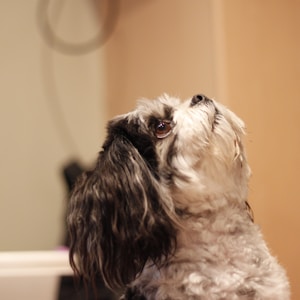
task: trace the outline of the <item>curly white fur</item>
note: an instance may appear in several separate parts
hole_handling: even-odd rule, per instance
[[[72,197],[69,221],[70,230],[73,240],[71,255],[79,254],[83,274],[92,278],[91,268],[84,268],[84,264],[97,265],[107,284],[112,287],[127,284],[127,291],[122,299],[165,299],[180,300],[184,299],[229,300],[241,299],[264,300],[289,300],[289,284],[284,270],[270,253],[259,229],[252,221],[247,201],[248,181],[250,173],[242,141],[244,133],[244,124],[236,115],[222,105],[199,94],[182,103],[177,99],[165,95],[154,101],[142,100],[134,112],[114,118],[108,126],[108,137],[99,158],[97,166],[90,176],[84,178]],[[99,230],[80,236],[78,229],[78,215],[82,215],[83,210],[99,223]],[[129,265],[121,266],[131,250],[128,250],[131,245],[136,249],[135,258],[129,259]],[[86,255],[94,258],[85,257],[83,249],[87,243],[95,252]],[[131,269],[130,265],[136,266],[128,274],[132,278],[124,279],[124,273]],[[114,203],[106,215],[102,212],[108,204]],[[111,254],[103,249],[115,251],[119,244],[119,252]],[[112,227],[106,236],[105,229],[110,222]],[[87,185],[93,185],[93,191],[87,193]],[[85,221],[85,227],[92,228],[90,221]],[[111,171],[109,175],[104,172],[110,165]],[[86,209],[87,203],[93,203],[90,210]],[[114,191],[117,189],[123,190],[123,195]],[[136,224],[126,231],[129,223]],[[132,199],[141,200],[132,205]],[[162,246],[160,255],[160,245],[166,240],[166,244]],[[128,157],[121,155],[128,150]],[[107,182],[108,176],[112,176],[111,181]],[[100,247],[96,239],[101,239]],[[117,148],[122,145],[122,151]]]

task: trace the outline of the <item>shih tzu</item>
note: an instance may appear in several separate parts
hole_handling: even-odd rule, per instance
[[[71,197],[68,216],[68,225],[71,238],[70,261],[76,273],[92,281],[100,275],[111,289],[126,288],[122,299],[141,299],[182,300],[187,299],[228,300],[240,299],[289,300],[289,284],[284,270],[270,253],[257,226],[253,223],[251,210],[247,202],[247,185],[250,172],[245,155],[243,144],[244,124],[236,115],[222,105],[202,95],[196,95],[184,103],[165,95],[156,100],[142,100],[133,112],[116,117],[108,124],[107,137],[94,169],[84,174],[76,184]]]

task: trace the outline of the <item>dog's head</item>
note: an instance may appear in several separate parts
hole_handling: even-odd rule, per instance
[[[215,209],[214,199],[221,197],[245,201],[249,171],[241,141],[243,133],[243,122],[225,107],[200,94],[183,103],[166,95],[154,101],[142,100],[133,112],[117,117],[108,124],[108,134],[94,170],[84,174],[78,182],[72,194],[69,208],[68,223],[71,238],[70,257],[73,268],[88,279],[93,278],[98,274],[102,275],[107,285],[111,287],[121,286],[130,282],[143,270],[147,261],[160,267],[173,252],[176,246],[176,238],[183,215],[202,214],[200,212]]]

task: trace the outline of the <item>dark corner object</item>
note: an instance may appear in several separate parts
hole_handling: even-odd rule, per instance
[[[60,283],[57,300],[113,300],[118,299],[116,295],[108,289],[105,286],[100,277],[98,281],[99,283],[95,290],[90,286],[85,286],[84,283],[76,281],[73,276],[62,276],[60,279]],[[70,193],[75,184],[77,179],[85,170],[78,161],[71,161],[71,162],[62,167],[62,173],[68,192]],[[69,241],[67,230],[65,228],[64,239],[63,245],[68,247]]]

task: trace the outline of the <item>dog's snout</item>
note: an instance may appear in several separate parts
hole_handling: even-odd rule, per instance
[[[198,95],[194,95],[191,100],[191,106],[193,106],[205,100],[209,100],[208,99],[205,95],[201,94],[196,94]]]

